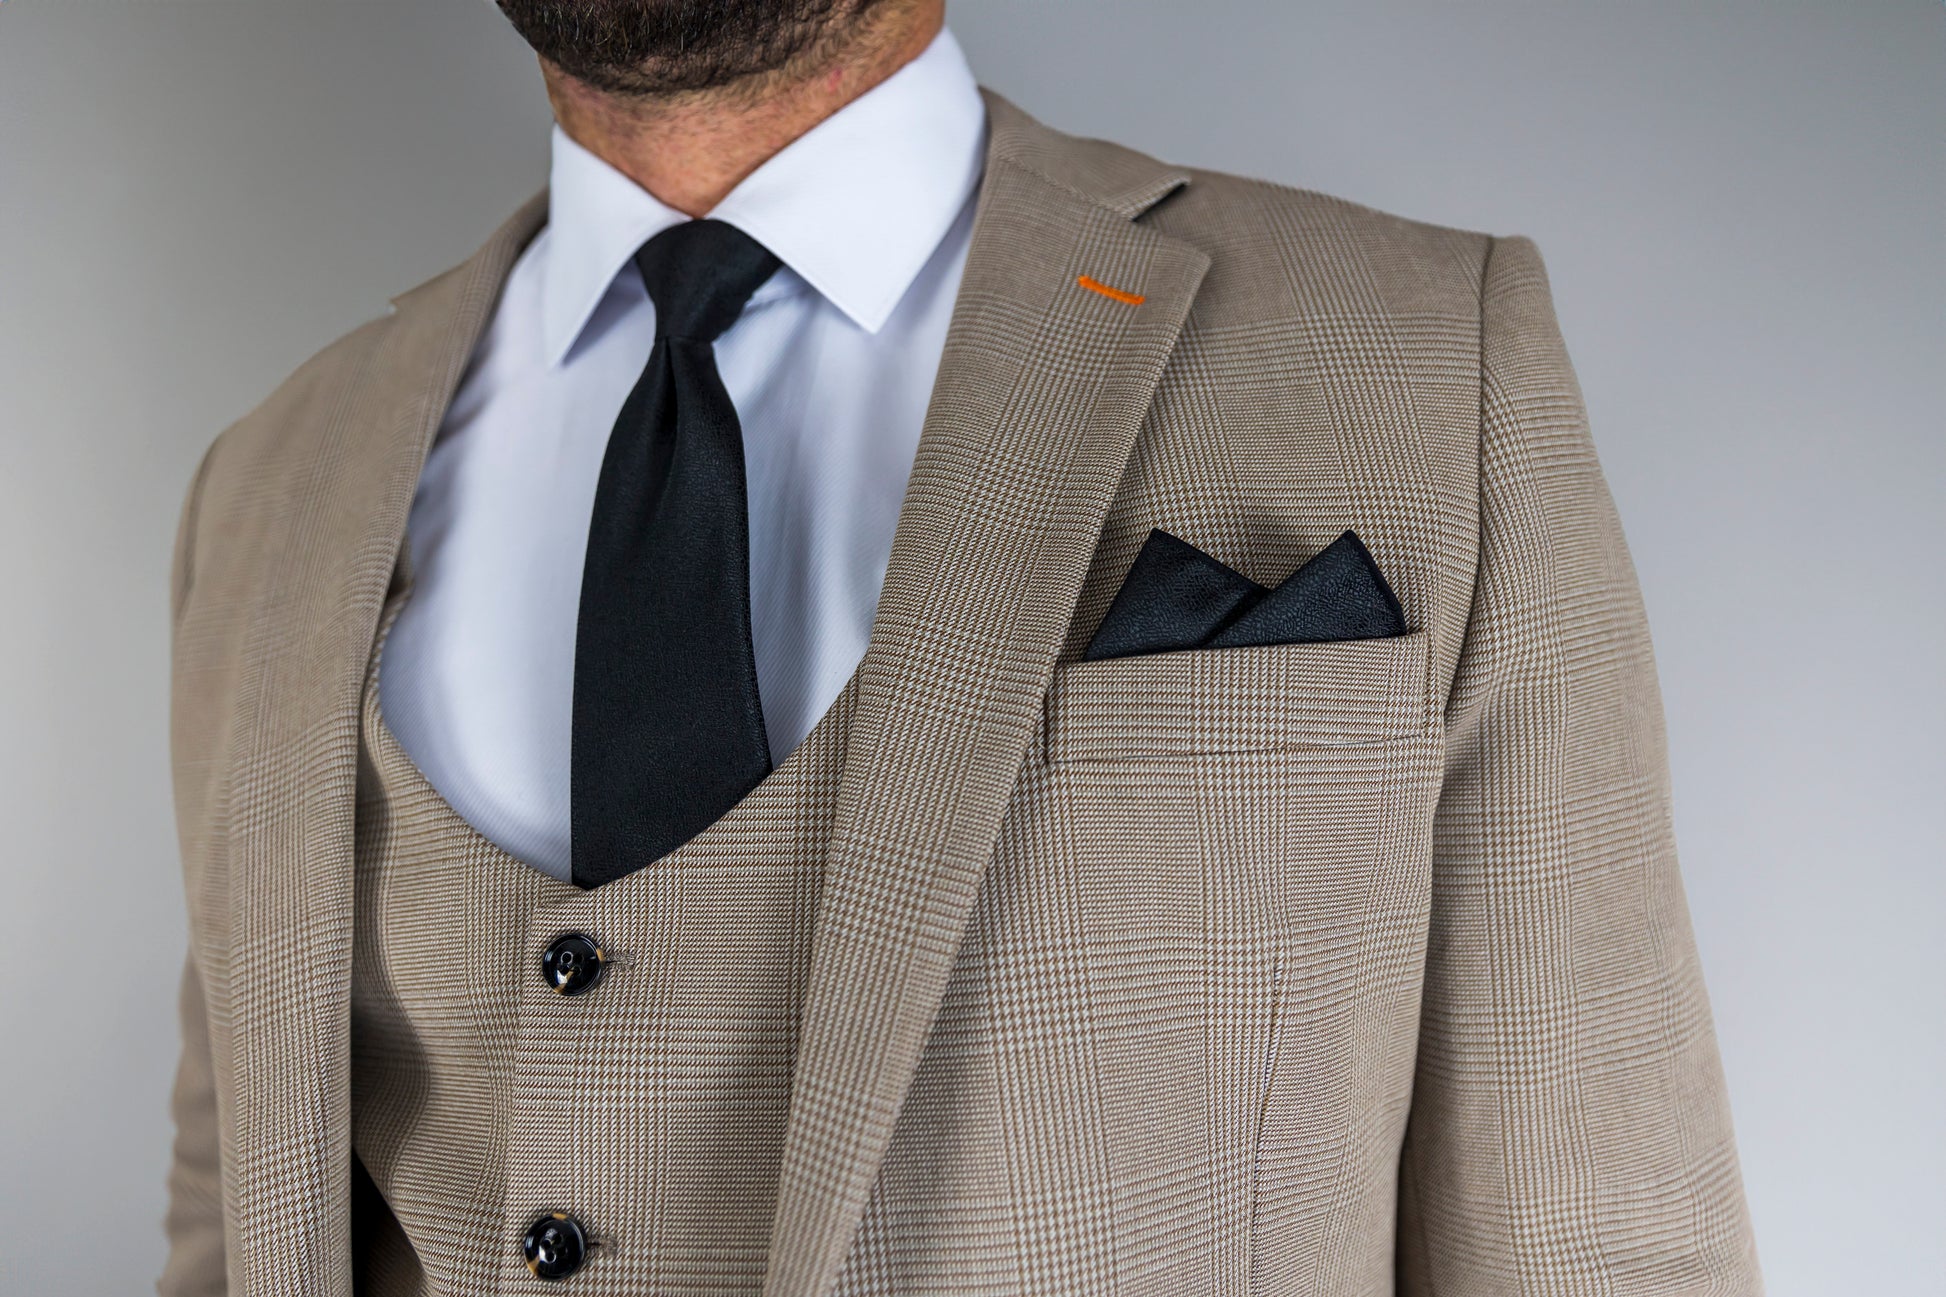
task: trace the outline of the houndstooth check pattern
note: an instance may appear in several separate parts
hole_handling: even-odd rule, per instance
[[[1760,1289],[1715,1048],[1672,846],[1659,700],[1640,600],[1533,244],[1411,223],[1315,194],[1180,168],[1043,129],[997,98],[972,250],[879,607],[815,833],[794,840],[816,893],[774,992],[795,1006],[787,1096],[772,1088],[775,1185],[699,1229],[764,1235],[761,1277],[746,1259],[695,1279],[696,1290],[798,1297],[876,1293],[1750,1294]],[[185,507],[176,567],[175,764],[192,923],[166,1293],[347,1294],[352,1283],[353,985],[360,698],[420,459],[512,259],[544,215],[525,210],[472,260],[315,359],[208,454]],[[1394,583],[1416,633],[1392,642],[1196,652],[1089,664],[1078,657],[1145,535],[1161,525],[1265,585],[1353,526]],[[562,1184],[666,1117],[634,1069],[654,1054],[652,1020],[643,1038],[579,1041],[571,1089],[480,1091],[476,1124],[524,1141],[558,1104],[606,1105],[559,1152]],[[394,1192],[395,1220],[471,1197],[450,1187]],[[654,1227],[648,1201],[588,1285]],[[511,1271],[431,1291],[529,1291]],[[1079,274],[1144,298],[1139,306],[1076,288]],[[708,992],[672,969],[660,993],[686,1001]]]

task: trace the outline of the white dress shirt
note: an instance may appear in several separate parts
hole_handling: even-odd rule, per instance
[[[957,42],[943,30],[922,55],[765,162],[709,213],[757,239],[784,262],[715,345],[718,365],[743,427],[749,503],[752,618],[757,671],[772,758],[781,762],[833,702],[862,657],[964,263],[984,156],[985,107]],[[688,219],[555,130],[548,224],[519,259],[431,451],[408,520],[414,587],[387,639],[380,668],[380,704],[388,726],[436,790],[486,838],[557,878],[569,878],[572,673],[582,567],[596,485],[611,428],[653,345],[654,311],[630,258],[653,234]]]

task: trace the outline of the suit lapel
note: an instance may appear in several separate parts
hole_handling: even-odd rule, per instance
[[[1187,178],[1137,154],[1056,135],[989,95],[992,137],[968,263],[900,518],[860,688],[814,933],[765,1291],[767,1297],[819,1297],[831,1287],[848,1251],[943,994],[1106,513],[1208,261],[1204,253],[1132,220]]]
[[[240,687],[227,837],[232,899],[229,939],[236,1245],[231,1274],[245,1292],[343,1295],[351,1291],[349,1218],[349,989],[359,689],[423,459],[516,256],[545,218],[545,200],[535,199],[466,263],[400,299],[363,369],[284,430],[295,449],[271,534],[280,535],[252,616]]]

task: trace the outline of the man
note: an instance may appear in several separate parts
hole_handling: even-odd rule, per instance
[[[974,85],[935,0],[501,0],[540,58],[558,121],[551,186],[469,260],[325,351],[211,447],[188,494],[176,549],[174,763],[191,914],[166,1293],[1422,1293],[1754,1293],[1759,1285],[1711,1030],[1671,845],[1659,704],[1639,598],[1532,244],[1430,226],[1057,133]]]

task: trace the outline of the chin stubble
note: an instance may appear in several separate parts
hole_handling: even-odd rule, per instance
[[[879,0],[498,0],[500,8],[536,52],[569,76],[607,94],[651,97],[717,89],[797,65],[816,63],[820,50],[841,44]]]

